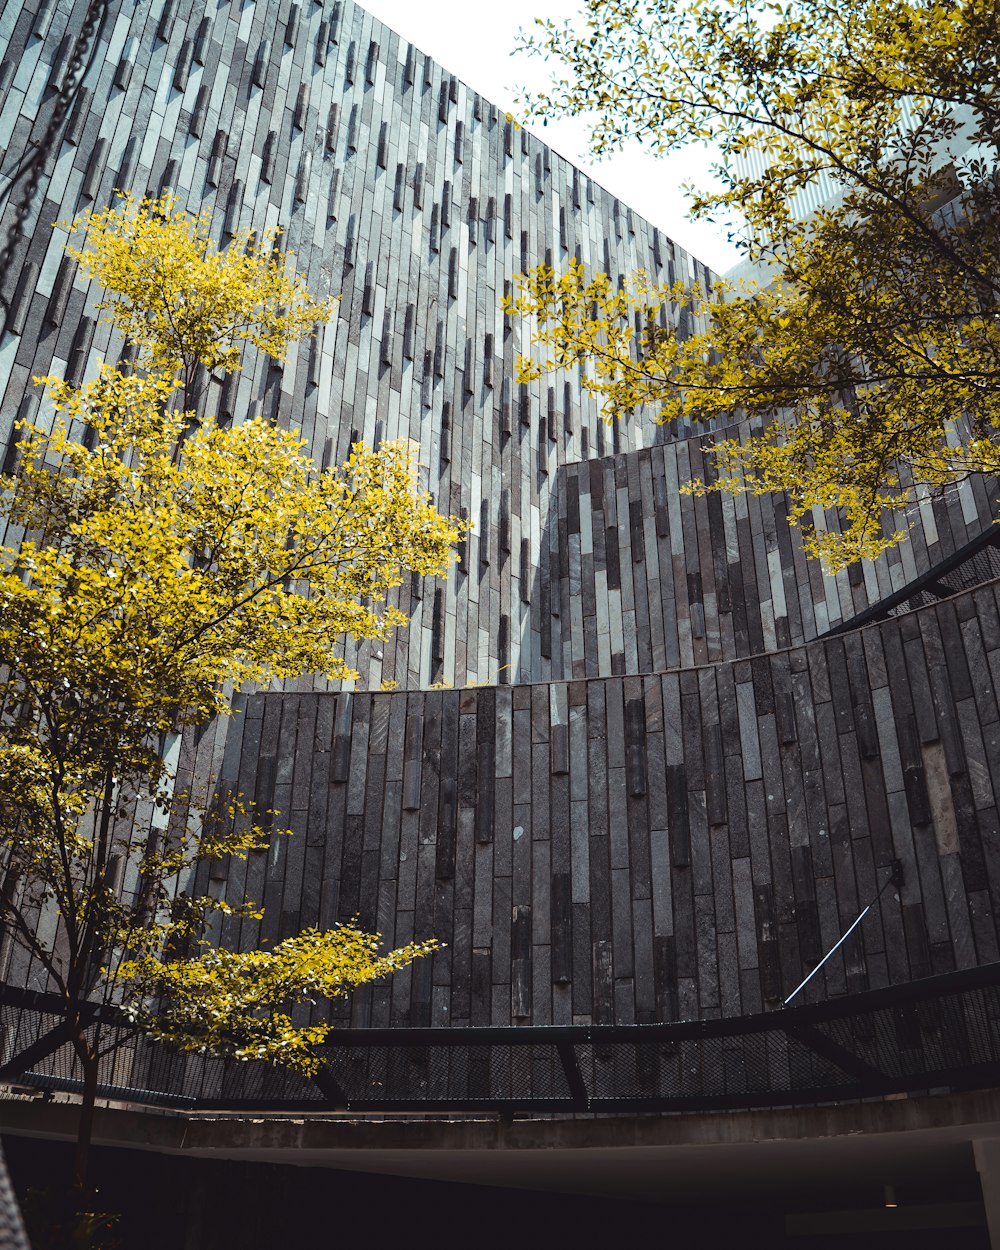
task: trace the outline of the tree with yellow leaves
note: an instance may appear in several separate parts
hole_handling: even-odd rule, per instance
[[[899,542],[906,530],[906,508],[925,491],[943,491],[970,474],[1000,470],[996,433],[1000,420],[1000,103],[997,96],[998,43],[995,6],[970,0],[947,4],[917,0],[784,0],[733,6],[724,0],[584,0],[579,23],[541,22],[526,46],[561,63],[566,74],[528,102],[532,116],[589,115],[593,151],[600,156],[637,137],[657,155],[706,139],[720,152],[718,191],[691,193],[694,216],[734,219],[758,280],[717,283],[711,292],[679,282],[658,286],[641,273],[622,283],[573,263],[561,274],[543,266],[521,276],[506,311],[531,317],[535,354],[520,361],[520,378],[578,365],[612,420],[649,405],[661,420],[729,421],[742,413],[756,419],[753,435],[707,442],[713,475],[691,489],[788,493],[790,520],[802,526],[805,548],[835,569]]]
[[[249,228],[236,233],[228,247],[220,251],[212,241],[210,209],[193,216],[180,208],[171,193],[138,203],[131,194],[119,193],[121,205],[65,223],[72,234],[85,231],[85,244],[65,247],[86,274],[108,290],[110,297],[98,303],[130,343],[140,349],[140,363],[151,371],[179,381],[183,408],[189,407],[198,368],[228,373],[240,368],[241,345],[251,346],[282,362],[292,341],[312,333],[316,325],[329,319],[336,307],[336,298],[315,301],[309,294],[304,278],[288,265],[290,255],[279,250],[280,229],[270,228],[258,234]]]
[[[293,1026],[286,1006],[319,995],[340,995],[433,949],[431,940],[379,955],[377,937],[350,926],[301,934],[265,952],[197,951],[214,915],[260,915],[251,900],[232,902],[188,893],[198,862],[266,847],[271,832],[240,796],[220,796],[207,813],[194,796],[177,794],[162,749],[167,736],[231,711],[227,692],[242,685],[316,672],[337,680],[354,676],[339,651],[345,637],[382,638],[404,619],[385,599],[410,571],[441,576],[453,560],[460,524],[437,513],[417,489],[409,445],[389,443],[369,452],[357,445],[346,464],[321,471],[305,453],[302,436],[256,419],[223,430],[211,417],[200,421],[184,401],[197,365],[224,372],[238,367],[240,342],[280,358],[290,342],[330,315],[330,302],[314,303],[269,236],[238,239],[222,254],[211,247],[205,219],[184,215],[169,198],[135,203],[73,224],[88,234],[73,256],[110,290],[109,315],[141,352],[135,373],[105,365],[80,388],[56,378],[43,379],[56,409],[51,427],[31,422],[20,429],[18,472],[0,481],[0,508],[24,540],[0,550],[0,845],[7,884],[0,893],[0,921],[63,999],[70,1038],[85,1081],[76,1178],[83,1185],[100,1060],[120,1035],[93,1022],[93,998],[121,1003],[137,1025],[184,1048],[280,1062],[309,1073],[327,1026]]]

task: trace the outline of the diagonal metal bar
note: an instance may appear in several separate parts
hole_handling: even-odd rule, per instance
[[[62,1020],[0,1066],[0,1079],[18,1076],[31,1070],[38,1062],[54,1052],[71,1039],[72,1029],[69,1021]]]
[[[875,895],[850,926],[808,974],[784,1000],[782,1006],[787,1007],[791,1002],[805,987],[835,953],[861,924],[867,915],[879,901],[882,895],[890,885],[901,886],[903,878],[903,867],[901,859],[893,859],[890,864],[890,873]]]
[[[360,1094],[349,1096],[339,1080],[341,1059],[327,1053],[328,1064],[316,1078],[312,1099],[277,1081],[269,1099],[247,1093],[235,1068],[224,1099],[204,1099],[199,1095],[207,1077],[201,1062],[192,1057],[179,1069],[168,1056],[148,1070],[138,1065],[116,1090],[141,1104],[196,1105],[201,1109],[349,1110],[352,1114],[394,1110],[514,1111],[527,1107],[542,1112],[687,1111],[729,1107],[774,1106],[945,1086],[960,1089],[998,1085],[1000,1062],[993,1026],[1000,969],[1000,962],[822,1002],[741,1017],[634,1025],[576,1025],[363,1029],[338,1031],[337,1045],[356,1057],[362,1073],[371,1068],[364,1049],[387,1048],[390,1059],[411,1061],[433,1048],[442,1048],[468,1076],[445,1097],[432,1095],[425,1080],[396,1080],[390,1091],[369,1080]],[[706,1063],[693,1084],[662,1083],[637,1063],[633,1076],[615,1082],[613,1093],[600,1093],[592,1084],[581,1047],[636,1048],[684,1045],[699,1064],[712,1054],[715,1039],[731,1039],[736,1051],[742,1042],[758,1053],[762,1040],[780,1036],[825,1061],[804,1083],[776,1074],[764,1089],[744,1083],[731,1084],[720,1066]],[[0,985],[4,1019],[30,1039],[41,1028],[49,1031],[8,1061],[4,1073],[22,1069],[24,1079],[39,1088],[76,1090],[78,1083],[66,1077],[25,1070],[65,1040],[60,996]],[[944,1036],[945,1048],[927,1043],[921,1031],[906,1064],[885,1066],[854,1038],[873,1025],[890,1031],[899,1010],[915,1013],[917,1023],[936,1021],[943,1010],[970,1020],[969,1036]],[[546,1080],[514,1094],[506,1081],[496,1088],[490,1080],[489,1048],[510,1048],[544,1048]],[[87,1004],[87,1019],[132,1029],[112,1005]],[[550,1088],[557,1057],[565,1082],[557,1094]]]
[[[581,1110],[586,1110],[589,1104],[589,1096],[578,1062],[574,1045],[567,1041],[556,1042],[556,1049],[559,1056],[575,1108]]]
[[[802,1023],[788,1023],[783,1026],[787,1035],[799,1041],[817,1054],[839,1067],[849,1075],[867,1084],[874,1083],[882,1083],[887,1079],[886,1074],[811,1025]]]
[[[973,558],[981,550],[989,546],[1000,546],[1000,539],[990,525],[984,531],[945,560],[941,561],[925,573],[880,600],[869,608],[854,615],[823,633],[820,637],[829,638],[873,622],[887,619],[895,609],[925,589],[931,589],[933,584],[941,585],[941,579]],[[954,594],[956,590],[947,590],[948,595]]]
[[[336,1110],[349,1109],[350,1101],[346,1093],[333,1074],[328,1066],[323,1065],[313,1077],[314,1082],[329,1104]]]

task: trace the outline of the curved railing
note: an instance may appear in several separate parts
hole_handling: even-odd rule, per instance
[[[844,633],[933,604],[943,599],[977,587],[1000,577],[1000,527],[990,525],[963,547],[893,593],[885,596],[855,616],[829,629],[823,636],[828,637]]]
[[[322,1051],[323,1068],[312,1081],[266,1065],[181,1055],[132,1036],[111,1008],[94,1006],[94,1015],[121,1032],[121,1047],[106,1059],[100,1094],[135,1104],[169,1106],[196,1111],[423,1111],[577,1113],[697,1111],[839,1101],[940,1088],[959,1089],[993,1085],[1000,1081],[1000,962],[824,1002],[743,1017],[643,1025],[365,1029],[337,1031]],[[26,1090],[73,1091],[80,1079],[61,1031],[58,998],[5,987],[0,994],[0,1006],[9,1056],[0,1068],[0,1078]]]

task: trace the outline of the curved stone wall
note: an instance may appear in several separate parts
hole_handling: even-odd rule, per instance
[[[497,304],[513,273],[548,257],[557,265],[573,255],[616,274],[642,265],[661,278],[706,279],[704,267],[352,3],[223,0],[210,14],[192,0],[140,5],[111,0],[93,65],[42,178],[40,194],[3,292],[12,307],[0,348],[0,437],[37,405],[29,377],[50,371],[80,380],[121,347],[95,316],[96,290],[77,282],[48,223],[110,203],[115,188],[174,189],[188,208],[210,207],[221,242],[240,226],[281,225],[314,289],[343,293],[338,320],[279,369],[251,356],[235,379],[211,383],[207,409],[231,418],[255,411],[303,429],[322,462],[343,457],[354,439],[417,438],[434,498],[477,524],[447,582],[402,588],[412,627],[383,649],[352,651],[366,685],[399,681],[399,694],[279,692],[242,698],[241,715],[181,744],[181,780],[244,791],[297,832],[247,863],[218,866],[210,888],[258,898],[268,909],[262,930],[225,935],[247,942],[358,914],[394,942],[435,934],[448,948],[348,1006],[355,1024],[664,1019],[750,1012],[780,1002],[872,897],[898,857],[906,876],[808,990],[815,997],[998,959],[994,911],[1000,826],[994,789],[1000,738],[995,682],[1000,636],[995,585],[843,638],[822,637],[980,535],[996,515],[992,483],[971,483],[914,509],[911,542],[833,579],[805,561],[776,498],[691,500],[676,490],[702,456],[689,431],[630,426],[608,432],[575,381],[520,389],[510,383],[523,329],[503,322]],[[0,1],[0,145],[9,171],[43,132],[84,0]],[[500,683],[489,688],[419,689],[438,681]]]
[[[522,660],[522,679],[580,678],[622,673],[645,673],[752,655],[808,641],[843,625],[952,556],[991,526],[997,513],[997,483],[986,479],[966,482],[944,497],[925,501],[896,523],[911,526],[909,539],[874,561],[858,562],[835,576],[825,575],[818,562],[804,557],[797,530],[788,527],[783,495],[694,498],[679,491],[684,482],[710,473],[709,438],[691,438],[561,468],[553,511],[541,544],[541,560],[531,584],[531,667]],[[831,529],[837,521],[832,513],[825,518]]]
[[[874,897],[898,857],[905,874],[802,996],[809,1000],[996,960],[1000,873],[1000,812],[993,778],[1000,775],[1000,584],[994,583],[929,608],[849,634],[757,657],[662,674],[500,688],[381,694],[258,695],[240,701],[241,714],[187,745],[181,778],[205,779],[221,759],[222,786],[253,795],[296,832],[265,853],[219,870],[218,888],[264,901],[267,919],[243,932],[242,940],[268,939],[357,914],[393,942],[436,935],[448,949],[354,1000],[348,1018],[356,1025],[626,1022],[748,1013],[779,1004]]]

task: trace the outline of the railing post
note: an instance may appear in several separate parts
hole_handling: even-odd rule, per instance
[[[323,1064],[313,1078],[315,1083],[326,1100],[334,1110],[348,1110],[350,1106],[350,1101],[346,1093],[327,1066]]]
[[[575,1109],[580,1110],[587,1110],[589,1106],[589,1096],[578,1062],[574,1045],[567,1041],[556,1042],[556,1049],[560,1059]]]

